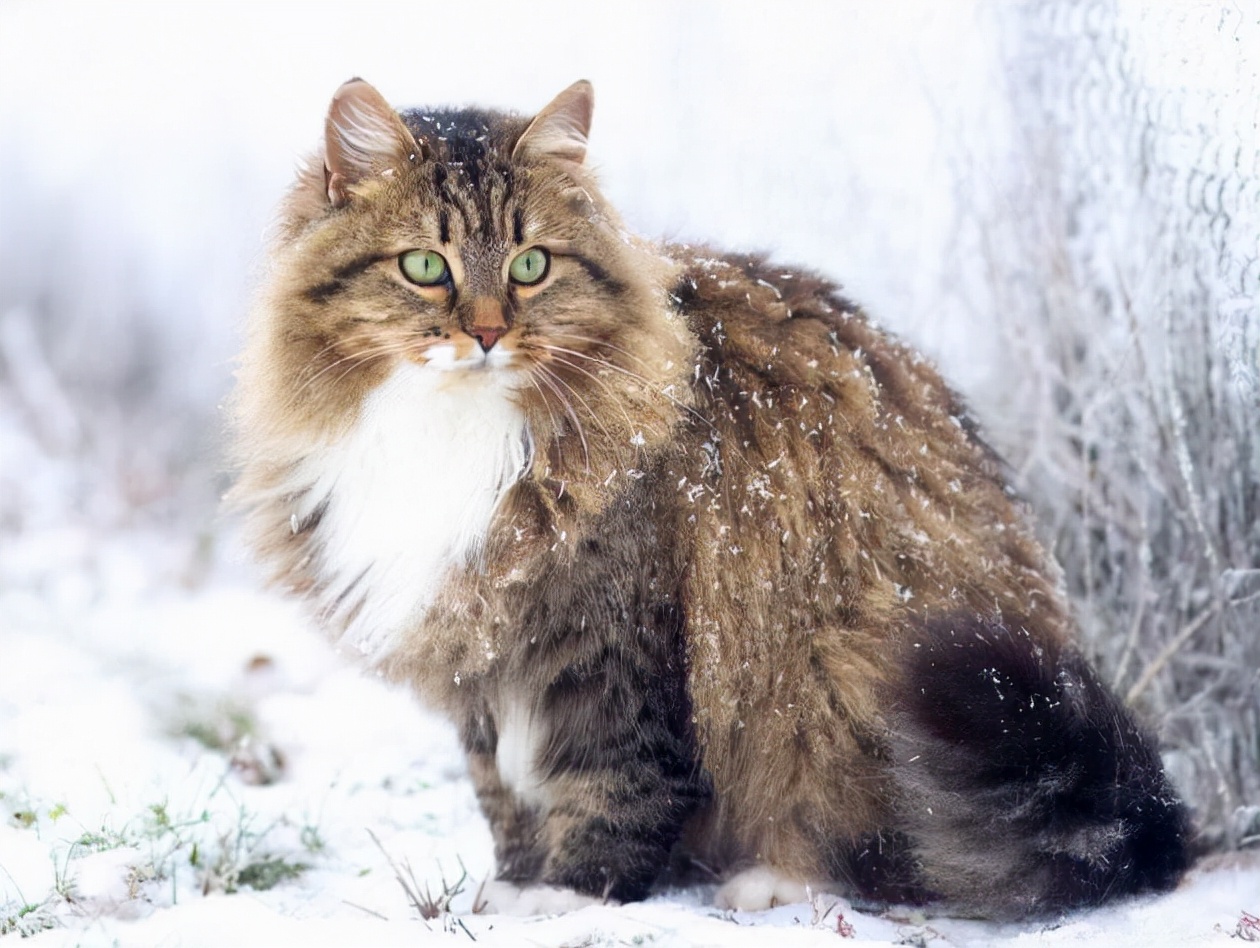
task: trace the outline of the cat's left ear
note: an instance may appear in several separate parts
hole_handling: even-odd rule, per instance
[[[370,176],[427,156],[423,143],[418,143],[396,112],[373,86],[358,78],[345,82],[333,97],[325,123],[325,175],[328,201],[336,208],[348,203],[350,187]]]
[[[593,87],[588,81],[579,80],[559,94],[535,117],[518,140],[513,150],[513,158],[530,157],[547,157],[580,164],[584,161],[593,111]]]

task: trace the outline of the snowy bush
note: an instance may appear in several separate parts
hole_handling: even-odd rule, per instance
[[[1172,772],[1193,803],[1209,844],[1235,846],[1260,843],[1260,327],[1260,133],[1255,122],[1260,79],[1246,51],[1260,49],[1260,21],[1233,7],[1122,4],[1084,0],[1005,7],[999,12],[1012,135],[1000,172],[964,163],[960,177],[974,213],[966,249],[971,291],[995,316],[1004,356],[978,407],[1045,526],[1083,626],[1086,644],[1123,696],[1159,725]]]

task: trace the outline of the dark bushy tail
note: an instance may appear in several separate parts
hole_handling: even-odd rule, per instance
[[[1076,651],[1032,640],[1026,631],[972,617],[964,621],[940,620],[926,627],[911,649],[893,723],[893,770],[898,794],[899,828],[908,838],[920,886],[966,913],[1005,918],[1050,913],[1099,903],[1114,896],[1173,887],[1189,864],[1190,819],[1166,777],[1154,743]]]

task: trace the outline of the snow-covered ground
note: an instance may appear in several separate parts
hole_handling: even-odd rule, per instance
[[[360,73],[400,104],[481,102],[529,111],[582,75],[595,81],[598,99],[592,152],[610,196],[639,231],[762,249],[835,275],[882,320],[925,346],[973,393],[1003,360],[1000,337],[958,288],[959,175],[1000,176],[1010,133],[991,17],[974,0],[833,0],[768,7],[740,0],[595,5],[577,0],[539,4],[167,4],[0,0],[0,636],[0,936],[31,935],[35,944],[133,945],[320,944],[652,945],[995,944],[1197,945],[1260,937],[1260,860],[1238,856],[1200,867],[1177,892],[1043,924],[1012,926],[857,910],[829,896],[756,914],[717,912],[706,888],[665,892],[644,903],[529,920],[470,914],[478,884],[492,869],[491,845],[449,726],[332,652],[296,606],[263,591],[229,524],[215,519],[214,406],[225,390],[266,222],[298,156],[317,139],[328,97],[342,80]],[[1185,4],[1214,37],[1240,13]],[[454,910],[423,921],[414,901],[443,904]]]
[[[492,849],[450,727],[421,710],[410,696],[369,677],[334,654],[296,608],[259,589],[229,549],[218,556],[226,564],[204,572],[204,549],[160,535],[123,534],[102,543],[92,535],[66,529],[5,546],[0,555],[0,863],[0,931],[33,936],[34,945],[343,945],[476,943],[507,946],[822,946],[850,937],[858,943],[941,945],[1224,945],[1249,924],[1244,913],[1260,914],[1260,860],[1201,867],[1178,891],[1044,924],[1002,925],[924,916],[909,909],[864,913],[829,895],[761,913],[718,912],[707,887],[665,892],[641,904],[590,908],[565,916],[525,919],[470,914],[478,884],[492,869]],[[423,902],[463,883],[449,913],[424,921],[397,874]]]

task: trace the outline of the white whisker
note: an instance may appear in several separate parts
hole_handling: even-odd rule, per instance
[[[535,370],[543,373],[540,379],[556,396],[560,401],[569,417],[573,422],[583,450],[585,472],[590,473],[590,461],[589,448],[584,431],[573,407],[561,389],[557,387],[558,380],[553,372],[540,364],[536,366]]]
[[[551,336],[573,339],[616,352],[636,362],[645,368],[652,367],[646,360],[624,348],[609,342],[574,333],[568,333],[549,330],[547,334]]]
[[[334,379],[334,384],[341,381],[352,371],[375,360],[395,353],[400,354],[406,351],[408,341],[393,340],[383,343],[378,343],[358,352],[348,354],[326,365],[312,376],[302,382],[295,394],[301,395],[326,373],[348,362],[352,363],[348,369]],[[320,351],[311,361],[334,348],[336,343]]]
[[[682,410],[693,416],[711,429],[716,430],[714,423],[690,406],[656,386],[653,382],[644,376],[602,358],[564,347],[537,342],[537,347],[553,352],[557,352],[582,358],[621,374],[641,384],[650,391],[663,397]]]
[[[608,382],[589,371],[563,358],[555,357],[555,362],[583,375],[602,387],[611,400],[618,408],[626,422],[627,428],[633,432],[636,427],[628,412],[617,397],[617,393]],[[614,436],[602,423],[601,427],[610,439]],[[580,398],[575,391],[575,396]]]

